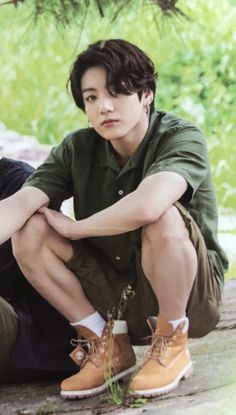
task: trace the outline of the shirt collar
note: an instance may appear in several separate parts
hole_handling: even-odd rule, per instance
[[[132,169],[139,168],[141,163],[141,160],[144,155],[145,151],[144,150],[153,135],[153,131],[159,119],[159,114],[160,113],[156,112],[151,115],[149,124],[148,129],[143,139],[134,153],[126,163],[122,166],[119,165],[116,159],[110,142],[106,140],[99,136],[99,146],[96,159],[96,164],[102,167],[108,167],[112,169],[117,172],[119,176],[123,175],[123,174]],[[103,150],[105,146],[105,151]]]

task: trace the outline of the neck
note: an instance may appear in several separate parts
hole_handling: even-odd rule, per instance
[[[145,119],[139,127],[130,134],[129,135],[124,137],[117,140],[110,140],[111,144],[115,151],[118,162],[124,164],[135,152],[144,138],[148,129],[149,124],[149,120],[146,116]]]
[[[128,160],[129,160],[130,156],[126,155],[128,156],[123,156],[120,154],[114,149],[114,154],[115,158],[117,161],[117,162],[121,167],[125,165]]]

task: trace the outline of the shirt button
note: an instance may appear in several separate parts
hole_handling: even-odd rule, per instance
[[[119,195],[123,195],[124,192],[121,188],[118,192]]]
[[[121,258],[120,256],[116,256],[115,258],[118,262],[119,260],[120,262]]]

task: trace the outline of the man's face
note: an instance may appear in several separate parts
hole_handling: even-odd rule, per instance
[[[126,140],[134,139],[141,134],[146,127],[148,120],[145,105],[147,102],[147,94],[142,94],[141,100],[139,100],[138,94],[134,93],[130,95],[121,94],[111,95],[107,89],[106,71],[101,67],[91,67],[83,74],[81,81],[81,87],[85,108],[85,112],[89,121],[96,131],[104,138],[111,141],[121,139]],[[150,93],[149,94],[149,103],[150,101]]]

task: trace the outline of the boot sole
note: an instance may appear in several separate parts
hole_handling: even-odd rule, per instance
[[[192,375],[193,371],[193,368],[191,360],[188,365],[182,370],[172,383],[169,384],[165,386],[158,388],[151,389],[147,390],[140,390],[130,391],[130,395],[134,396],[149,397],[154,397],[163,395],[170,392],[171,391],[177,387],[179,383],[182,379],[187,379]]]
[[[116,381],[121,379],[125,380],[130,377],[130,375],[133,371],[137,369],[137,365],[132,367],[114,376],[109,379],[102,385],[96,388],[79,391],[78,390],[66,391],[62,390],[60,394],[62,398],[67,399],[81,399],[94,396],[95,395],[102,393],[108,389],[110,383],[114,383]]]

